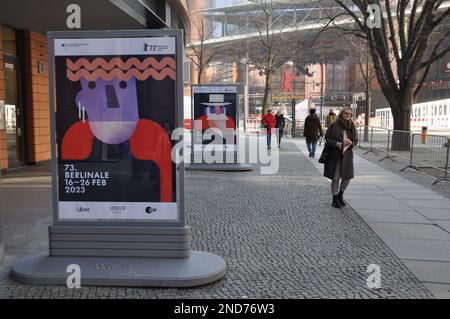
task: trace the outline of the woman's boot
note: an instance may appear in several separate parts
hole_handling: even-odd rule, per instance
[[[343,198],[343,193],[344,192],[340,191],[337,196],[338,200],[341,205],[342,206],[346,206],[346,204]]]
[[[336,208],[340,208],[342,207],[338,198],[338,195],[333,195],[333,197],[332,206]]]

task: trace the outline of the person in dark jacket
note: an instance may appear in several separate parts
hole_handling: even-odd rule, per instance
[[[267,148],[270,149],[271,149],[271,143],[272,129],[275,128],[275,124],[276,124],[274,115],[272,114],[272,110],[268,109],[270,110],[267,110],[267,114],[262,117],[261,124],[262,122],[263,127],[267,129]]]
[[[338,208],[346,205],[342,195],[354,176],[353,151],[352,149],[357,145],[357,134],[356,127],[352,120],[352,112],[351,108],[344,108],[340,113],[337,119],[326,132],[326,146],[328,149],[328,156],[324,168],[324,176],[332,180],[331,184],[332,200],[332,206]]]
[[[276,120],[275,128],[278,128],[278,146],[280,149],[281,145],[281,140],[285,126],[285,120],[284,115],[279,110],[275,116],[275,122]]]
[[[306,138],[306,142],[309,153],[309,158],[314,158],[316,149],[317,141],[320,139],[318,138],[323,136],[323,132],[321,124],[315,109],[310,109],[310,115],[306,117],[304,124],[304,137]]]

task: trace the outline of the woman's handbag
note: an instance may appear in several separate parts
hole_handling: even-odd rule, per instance
[[[318,161],[319,163],[323,164],[327,163],[327,162],[329,158],[329,154],[330,150],[328,145],[326,143],[325,145],[322,152],[320,157]]]

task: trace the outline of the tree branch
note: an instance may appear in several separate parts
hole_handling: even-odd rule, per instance
[[[389,39],[391,43],[394,54],[397,64],[398,69],[402,70],[402,62],[399,53],[399,49],[396,38],[396,34],[394,26],[392,12],[391,13],[390,2],[392,1],[386,0],[385,1],[386,10],[387,14],[387,18],[389,27]],[[398,72],[401,73],[403,72]]]

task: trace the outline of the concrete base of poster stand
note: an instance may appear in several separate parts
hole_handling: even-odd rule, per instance
[[[214,163],[210,164],[204,163],[193,163],[195,164],[190,164],[185,166],[185,170],[196,170],[217,171],[249,171],[253,170],[253,166],[251,164],[235,163],[214,164]]]
[[[226,262],[220,256],[204,252],[192,251],[190,257],[186,258],[139,258],[117,257],[68,257],[41,255],[26,258],[12,265],[11,274],[12,278],[20,283],[29,284],[52,285],[66,285],[67,278],[71,273],[66,272],[67,266],[73,264],[79,265],[81,270],[81,285],[144,287],[190,287],[204,285],[215,281],[225,276]]]

